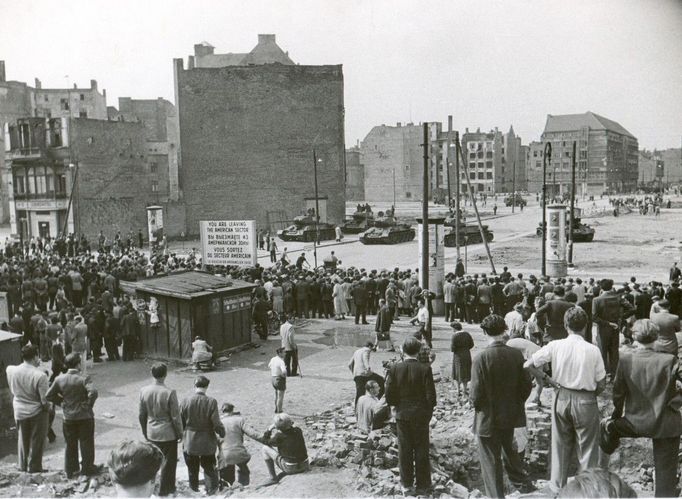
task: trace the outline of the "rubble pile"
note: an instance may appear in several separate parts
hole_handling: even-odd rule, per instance
[[[381,430],[373,431],[368,435],[358,430],[352,404],[348,404],[305,418],[312,465],[355,468],[358,472],[357,488],[372,495],[381,496],[400,494],[397,439],[394,422]],[[438,402],[431,421],[431,447],[430,452],[434,490],[437,496],[443,494],[455,497],[469,497],[470,477],[478,474],[478,466],[475,439],[471,431],[471,424],[473,420],[473,410],[464,402],[451,395],[454,386],[450,383],[437,383]]]
[[[534,404],[528,404],[526,407],[526,420],[528,436],[527,450],[525,454],[528,465],[531,471],[538,474],[544,474],[549,471],[551,442],[551,408]]]

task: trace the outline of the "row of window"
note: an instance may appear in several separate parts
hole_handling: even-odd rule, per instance
[[[14,183],[14,193],[19,196],[27,194],[54,195],[66,194],[66,176],[63,174],[55,174],[51,167],[40,166],[16,170],[13,177]]]
[[[484,169],[484,163],[482,162],[477,163],[471,162],[469,164],[470,169],[471,168],[475,168],[478,164],[478,168],[482,169],[483,167]],[[491,161],[486,161],[485,164],[485,168],[490,169],[494,168],[493,167],[493,162]]]

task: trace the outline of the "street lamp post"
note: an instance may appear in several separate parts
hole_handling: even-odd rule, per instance
[[[313,149],[314,175],[315,201],[316,228],[316,232],[313,249],[314,253],[314,261],[315,269],[317,269],[317,246],[319,242],[319,226],[320,222],[319,211],[318,185],[317,176],[317,166],[318,160],[316,156],[316,151],[314,147]]]
[[[546,181],[546,175],[548,156],[551,161],[551,155],[552,151],[551,142],[547,142],[544,147],[543,160],[543,174],[542,197],[542,255],[541,270],[542,276],[546,276],[546,244],[547,232],[546,209],[546,192],[547,188]]]

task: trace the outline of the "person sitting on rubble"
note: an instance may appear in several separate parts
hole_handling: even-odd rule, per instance
[[[263,485],[272,485],[277,483],[283,476],[302,473],[309,470],[309,464],[307,451],[302,431],[299,427],[295,426],[290,416],[285,413],[279,413],[274,415],[273,424],[266,430],[261,441],[265,444],[262,450],[263,457],[271,479]],[[283,473],[277,474],[275,464],[281,469]]]
[[[390,417],[390,411],[384,397],[379,398],[380,388],[379,384],[375,381],[368,381],[365,386],[366,391],[364,395],[359,398],[356,407],[357,424],[359,429],[364,432],[369,433],[370,431],[382,428],[386,423]]]
[[[196,336],[194,341],[192,344],[192,360],[191,362],[196,369],[198,369],[202,366],[214,367],[215,363],[215,354],[212,347],[200,336]]]
[[[156,478],[164,458],[159,448],[150,442],[134,441],[123,441],[111,451],[108,462],[108,466],[110,477],[115,487],[117,497],[151,497],[154,491]]]

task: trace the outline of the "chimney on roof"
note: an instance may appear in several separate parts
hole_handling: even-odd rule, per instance
[[[195,57],[191,55],[188,58],[188,69],[194,69],[195,65]]]
[[[5,62],[4,60],[0,60],[0,82],[5,82],[6,80],[5,66]]]
[[[448,115],[448,131],[452,131],[453,122],[453,118],[452,115]]]
[[[73,89],[77,89],[77,85],[75,82],[73,85]]]
[[[97,90],[98,88],[98,84],[96,80],[92,79],[90,81],[90,88],[93,90]]]
[[[467,128],[469,127],[465,128],[465,133],[467,133],[468,135],[469,131],[469,128]]]
[[[480,133],[480,127],[478,127],[476,133]]]
[[[276,38],[276,34],[259,34],[258,37],[258,42],[259,44],[266,43],[277,43],[275,42]]]
[[[38,78],[34,78],[34,85],[36,89],[40,89],[42,88],[42,84],[40,80]]]
[[[206,42],[202,42],[202,43],[194,45],[195,56],[198,57],[209,55],[212,55],[214,52],[214,47]]]
[[[396,126],[399,127],[403,126],[402,125],[402,124],[401,122],[397,122]]]

